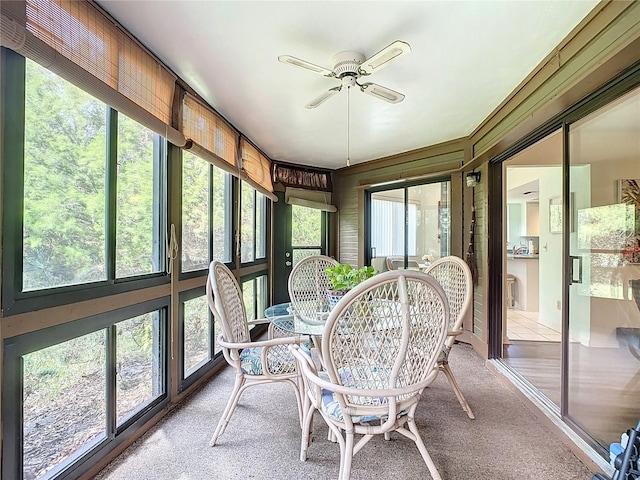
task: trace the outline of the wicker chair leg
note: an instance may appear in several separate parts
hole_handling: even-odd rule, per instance
[[[448,362],[444,362],[439,365],[440,370],[445,374],[449,381],[454,391],[459,402],[463,409],[467,414],[470,419],[476,419],[468,403],[464,397],[457,383],[449,366]]]
[[[304,418],[304,400],[301,394],[301,390],[303,388],[299,377],[298,379],[294,380],[287,380],[287,382],[291,384],[294,389],[296,397],[297,407],[300,425],[302,429]]]
[[[304,415],[304,419],[302,427],[301,445],[300,460],[305,462],[307,459],[307,452],[309,445],[311,441],[311,427],[315,411],[315,407],[309,402]]]
[[[304,428],[304,424],[309,410],[313,408],[310,400],[305,386],[302,386],[300,391],[301,397],[301,410],[302,414],[301,421],[301,428]]]
[[[341,442],[341,463],[339,475],[339,480],[349,480],[350,478],[351,466],[353,457],[354,441],[354,434],[352,431],[351,433],[345,432],[345,439],[344,446]]]
[[[241,375],[236,375],[234,386],[232,392],[214,433],[209,443],[209,446],[214,446],[219,436],[223,434],[237,405],[245,380]]]
[[[442,479],[431,457],[428,452],[424,443],[421,437],[412,415],[411,416],[407,423],[409,429],[415,438],[413,439],[421,454],[428,468],[430,473],[433,480],[442,480]]]

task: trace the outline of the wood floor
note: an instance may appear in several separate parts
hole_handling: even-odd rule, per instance
[[[626,347],[614,348],[591,348],[576,342],[570,342],[569,349],[568,393],[568,416],[606,449],[611,442],[620,441],[621,432],[637,424],[640,413],[640,362]],[[530,383],[559,408],[561,395],[561,352],[560,333],[551,331],[547,327],[537,324],[537,313],[509,311],[507,326],[508,341],[504,344],[503,359]]]

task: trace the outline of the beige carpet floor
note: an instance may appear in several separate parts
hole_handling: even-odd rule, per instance
[[[228,367],[202,389],[193,395],[128,449],[97,476],[97,480],[168,480],[283,479],[336,479],[339,466],[339,446],[327,440],[327,428],[319,414],[315,415],[313,427],[314,437],[306,463],[299,460],[300,432],[292,389],[284,384],[250,388],[244,393],[227,429],[214,448],[207,446],[232,387],[233,373]],[[476,416],[476,420],[470,420],[460,407],[444,375],[440,375],[426,391],[419,406],[416,420],[426,445],[443,479],[512,480],[537,479],[590,480],[592,475],[585,465],[530,412],[486,367],[482,358],[468,345],[460,344],[453,348],[450,360],[452,369]],[[414,443],[394,433],[388,442],[376,437],[354,457],[351,476],[352,480],[417,479],[431,478]]]

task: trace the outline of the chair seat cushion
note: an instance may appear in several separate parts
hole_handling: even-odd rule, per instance
[[[271,374],[287,374],[294,373],[296,369],[295,359],[285,344],[281,346],[271,347],[268,353],[269,370]],[[263,366],[261,357],[262,347],[244,348],[240,353],[241,369],[244,374],[249,375],[264,375]],[[300,345],[302,350],[309,355],[311,346],[309,342],[304,342]]]
[[[321,407],[327,415],[337,421],[341,422],[344,420],[340,405],[334,392],[322,388],[322,403]],[[356,388],[363,387],[354,378],[364,378],[371,377],[371,375],[367,375],[360,369],[353,371],[346,369],[339,372],[343,385]],[[353,423],[367,423],[377,421],[386,421],[389,415],[365,415],[361,416],[353,415],[351,417]],[[370,405],[383,405],[388,403],[388,398],[375,396],[375,390],[371,390]],[[380,371],[376,371],[374,375],[380,382],[386,375]],[[398,418],[406,414],[409,410],[406,410],[398,413]],[[369,381],[365,380],[365,384],[374,379],[369,378]]]
[[[261,356],[262,347],[245,348],[240,352],[241,368],[243,373],[249,375],[263,375],[263,370]]]
[[[321,406],[323,411],[330,417],[335,420],[340,422],[344,421],[343,414],[335,393],[328,390],[322,389],[322,401]],[[366,423],[381,420],[386,420],[387,416],[354,416],[351,417],[353,423]]]
[[[322,397],[321,408],[329,417],[339,422],[343,422],[344,418],[338,401],[335,393],[325,389],[321,389]],[[376,415],[352,415],[351,419],[353,423],[360,423],[383,422],[388,419],[388,415],[382,415],[378,416]],[[397,418],[400,418],[408,413],[409,409],[406,409],[398,412]]]
[[[301,349],[308,355],[310,356],[311,355],[312,343],[309,341],[305,342],[302,342],[300,345]]]

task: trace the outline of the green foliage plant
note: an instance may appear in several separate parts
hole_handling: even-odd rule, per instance
[[[338,264],[336,265],[325,269],[329,281],[334,292],[347,292],[362,282],[374,276],[378,272],[371,266],[364,266],[360,268],[355,268],[348,264]]]

